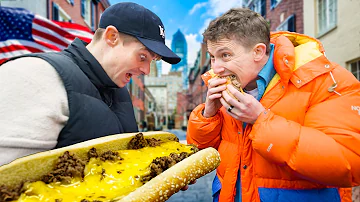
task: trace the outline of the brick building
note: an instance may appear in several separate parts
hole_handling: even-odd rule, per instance
[[[265,18],[267,19],[270,25],[270,30],[272,31],[283,30],[295,32],[300,33],[304,33],[303,12],[303,1],[285,0],[249,0],[245,6],[261,14]]]
[[[205,102],[207,90],[207,87],[202,80],[201,75],[210,69],[210,59],[208,54],[207,53],[207,49],[206,44],[202,43],[199,51],[193,67],[190,69],[189,76],[189,88],[186,93],[186,97],[187,103],[186,102],[187,110],[187,119],[188,119],[192,110],[198,105]]]
[[[90,28],[93,31],[97,29],[98,24],[100,17],[102,13],[110,4],[108,0],[36,0],[36,4],[34,1],[14,0],[9,1],[1,1],[1,6],[14,7],[19,7],[24,8],[44,17],[51,20],[70,22],[76,23]]]
[[[102,13],[106,8],[110,6],[109,0],[47,0],[46,2],[47,6],[48,14],[47,18],[52,20],[74,22],[88,27],[93,31],[97,29],[99,20]]]

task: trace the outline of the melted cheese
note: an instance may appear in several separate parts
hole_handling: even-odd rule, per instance
[[[18,201],[25,202],[39,202],[46,201],[57,202],[80,201],[85,199],[91,202],[95,200],[104,202],[109,201],[114,198],[122,198],[144,184],[141,181],[140,177],[150,173],[149,164],[157,157],[168,156],[172,153],[179,153],[184,152],[191,153],[191,146],[187,146],[176,142],[167,142],[155,147],[147,147],[136,150],[119,150],[118,153],[124,160],[111,162],[112,161],[102,161],[97,158],[92,158],[86,165],[84,172],[85,176],[83,181],[80,179],[72,179],[71,183],[66,185],[58,183],[60,182],[47,184],[41,181],[25,184],[26,191],[19,197]]]

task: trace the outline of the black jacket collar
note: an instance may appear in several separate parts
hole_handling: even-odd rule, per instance
[[[71,57],[74,61],[81,69],[87,76],[97,88],[118,88],[118,86],[111,80],[95,57],[90,53],[86,47],[87,43],[84,42],[77,38],[63,51],[66,55],[71,55]]]

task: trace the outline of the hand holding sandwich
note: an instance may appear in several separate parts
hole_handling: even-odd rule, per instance
[[[226,90],[226,85],[221,85],[224,84],[228,81],[227,80],[222,78],[216,77],[212,78],[208,81],[208,88],[207,95],[205,103],[205,108],[203,114],[204,117],[208,118],[214,116],[221,107],[222,105],[219,98],[221,98],[222,94],[222,92]]]
[[[233,108],[227,112],[230,115],[234,118],[240,121],[252,124],[256,121],[261,112],[263,112],[265,109],[259,101],[255,99],[252,95],[246,93],[242,93],[235,88],[231,85],[227,85],[227,90],[222,91],[222,96],[220,99],[221,104],[222,104],[226,109]],[[233,97],[227,92],[229,92],[235,97]]]

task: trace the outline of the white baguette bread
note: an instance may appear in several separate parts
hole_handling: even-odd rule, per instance
[[[0,186],[4,185],[8,187],[16,187],[20,185],[24,182],[28,182],[39,181],[45,175],[52,171],[59,157],[68,151],[85,161],[88,157],[88,152],[91,148],[95,148],[100,153],[111,151],[126,150],[130,141],[137,133],[129,133],[127,134],[113,135],[95,139],[62,148],[39,153],[20,158],[10,163],[0,167]],[[110,201],[164,201],[190,182],[216,169],[220,162],[220,158],[218,153],[214,148],[209,148],[200,151],[188,157],[169,168],[137,189],[126,196],[116,197]],[[149,139],[154,138],[163,142],[177,141],[177,137],[173,134],[166,132],[157,131],[155,132],[143,132],[144,138]]]
[[[151,180],[135,191],[118,201],[121,202],[158,201],[166,201],[171,196],[178,191],[183,187],[193,181],[205,175],[215,169],[219,165],[220,159],[218,152],[213,148],[207,148],[196,153],[176,164],[156,177]]]

